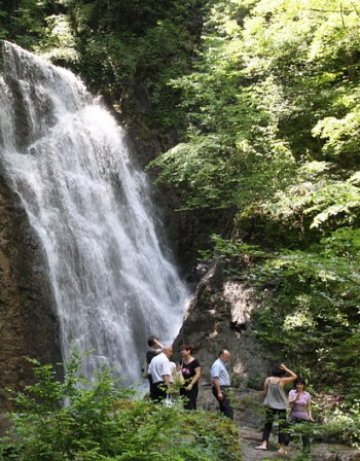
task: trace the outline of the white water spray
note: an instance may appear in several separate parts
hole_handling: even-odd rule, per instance
[[[89,95],[81,81],[70,72],[52,65],[8,42],[3,42],[3,71],[0,78],[0,159],[13,188],[19,195],[32,225],[38,235],[44,250],[60,325],[64,359],[74,347],[81,351],[94,351],[87,360],[85,372],[90,378],[98,365],[107,364],[128,383],[139,379],[146,338],[149,334],[158,334],[166,343],[174,338],[180,326],[185,307],[187,293],[173,266],[163,254],[153,223],[146,176],[133,167],[124,138],[124,133],[109,113]]]

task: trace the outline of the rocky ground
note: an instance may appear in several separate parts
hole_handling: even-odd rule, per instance
[[[211,365],[222,348],[228,349],[232,352],[231,371],[234,398],[235,416],[240,432],[240,444],[242,448],[244,461],[259,461],[287,459],[297,461],[360,461],[360,451],[339,445],[320,443],[312,443],[310,458],[306,458],[294,441],[290,443],[287,457],[280,457],[277,451],[275,433],[270,441],[270,450],[260,451],[254,448],[260,444],[264,416],[262,404],[263,394],[261,390],[263,381],[268,372],[270,361],[267,351],[260,346],[252,330],[251,313],[257,306],[251,289],[243,287],[240,281],[226,281],[220,264],[214,264],[203,276],[192,299],[188,313],[174,345],[175,351],[180,350],[182,342],[194,345],[196,358],[201,362],[202,374],[198,403],[199,409],[213,412],[217,411],[217,404],[211,393],[209,371]]]
[[[240,443],[244,461],[292,460],[293,461],[360,461],[360,451],[343,445],[337,444],[313,442],[311,446],[311,454],[307,457],[302,453],[301,444],[296,441],[290,443],[287,456],[280,456],[277,452],[277,430],[275,426],[269,442],[269,450],[264,451],[256,450],[255,447],[259,445],[261,440],[261,433],[263,422],[263,415],[261,410],[262,392],[253,390],[244,389],[242,390],[234,390],[234,400],[236,408],[235,413],[235,419],[239,427]],[[217,404],[210,390],[210,386],[205,384],[201,386],[198,401],[199,407],[207,411],[217,411]]]
[[[240,439],[240,443],[243,455],[244,461],[290,460],[297,461],[360,461],[360,450],[353,449],[342,445],[323,443],[313,443],[311,449],[311,453],[308,457],[303,454],[299,446],[294,441],[289,445],[288,456],[278,456],[275,436],[271,438],[270,443],[269,450],[264,451],[256,450],[255,447],[259,444],[260,436],[259,430],[255,430],[251,427],[239,426]]]

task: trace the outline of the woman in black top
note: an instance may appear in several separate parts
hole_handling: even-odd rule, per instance
[[[182,360],[181,367],[181,371],[185,382],[184,386],[180,390],[180,395],[185,397],[184,402],[184,409],[192,410],[196,410],[196,401],[198,393],[198,382],[200,378],[201,374],[201,368],[199,363],[197,359],[193,357],[193,349],[191,345],[186,344],[182,346],[181,353]]]

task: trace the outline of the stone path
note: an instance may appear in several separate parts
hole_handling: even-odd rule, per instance
[[[276,440],[272,438],[270,440],[270,449],[265,451],[256,450],[255,448],[260,442],[260,433],[252,428],[244,426],[239,426],[240,440],[240,444],[243,456],[243,461],[268,461],[273,460],[282,461],[286,460],[301,461],[360,461],[360,450],[353,449],[342,445],[333,444],[317,443],[312,444],[310,457],[306,457],[296,446],[293,442],[290,444],[287,456],[281,456],[277,453]]]
[[[235,397],[237,404],[235,415],[235,420],[239,428],[240,440],[240,445],[243,456],[243,461],[348,461],[360,461],[360,451],[343,445],[323,443],[311,443],[311,456],[306,458],[294,441],[291,442],[289,448],[287,456],[280,456],[277,452],[277,443],[276,428],[272,432],[270,438],[269,450],[263,451],[257,450],[254,448],[260,444],[264,416],[259,410],[262,406],[262,392],[247,389],[244,391],[237,391]],[[199,401],[199,407],[206,411],[217,412],[217,404],[211,393],[209,386],[203,386]]]
[[[254,429],[247,427],[239,427],[241,445],[244,461],[257,461],[274,460],[279,459],[283,460],[284,458],[279,457],[278,453],[276,452],[276,448],[274,445],[273,449],[265,451],[256,450],[255,447],[260,444],[259,431],[255,431]]]

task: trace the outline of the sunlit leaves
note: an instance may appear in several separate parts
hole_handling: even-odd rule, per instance
[[[318,136],[326,141],[323,147],[323,152],[328,158],[335,157],[343,157],[348,160],[349,166],[357,162],[360,149],[360,108],[356,107],[353,111],[349,113],[343,118],[328,117],[320,120],[313,130],[313,135]]]

